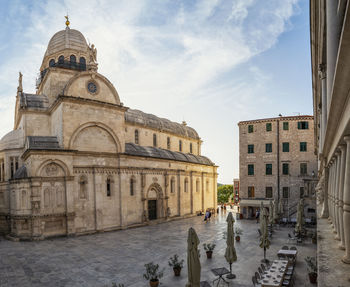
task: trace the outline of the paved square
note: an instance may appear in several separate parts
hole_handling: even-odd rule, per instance
[[[39,242],[13,242],[0,238],[0,287],[17,286],[112,286],[112,282],[122,283],[127,287],[145,287],[150,285],[143,278],[144,264],[152,261],[165,268],[164,276],[161,280],[161,287],[184,287],[187,281],[187,267],[186,263],[187,241],[187,233],[190,226],[194,227],[200,239],[201,261],[202,269],[201,278],[210,282],[215,278],[210,269],[220,267],[230,268],[224,257],[226,243],[223,237],[223,233],[226,229],[226,213],[212,218],[211,222],[205,224],[202,217],[196,217],[133,229],[69,238],[56,238]],[[257,269],[263,256],[263,250],[257,246],[259,240],[257,230],[259,226],[255,221],[243,220],[237,220],[235,224],[243,229],[243,234],[240,242],[235,244],[238,257],[238,261],[233,264],[233,270],[237,277],[229,286],[252,286],[251,277]],[[296,267],[296,286],[312,286],[308,280],[304,257],[316,255],[316,246],[309,241],[298,246],[298,259]],[[287,243],[288,232],[292,233],[290,228],[281,228],[274,232],[271,242],[271,247],[267,251],[267,258],[276,260],[278,250]],[[174,277],[172,269],[168,265],[168,259],[176,253],[186,261],[180,277]],[[217,244],[212,259],[207,260],[202,244],[212,242]]]

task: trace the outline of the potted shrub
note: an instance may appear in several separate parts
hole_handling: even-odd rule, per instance
[[[307,262],[308,272],[310,283],[311,283],[315,284],[317,281],[317,262],[315,257],[309,257],[309,256],[305,258],[306,264]]]
[[[213,250],[215,249],[216,245],[217,244],[212,243],[214,244],[207,243],[209,244],[204,243],[203,245],[204,249],[205,250],[207,255],[207,259],[211,259],[212,257]]]
[[[240,236],[243,232],[243,230],[241,228],[237,227],[235,229],[235,238],[238,243],[240,240]]]
[[[173,267],[175,277],[176,276],[180,276],[181,270],[183,266],[184,260],[179,261],[178,256],[176,253],[172,258],[171,256],[168,263],[170,267]]]
[[[152,262],[149,263],[144,265],[146,269],[146,273],[143,274],[143,277],[147,280],[149,280],[150,284],[151,287],[157,287],[159,284],[159,279],[163,277],[163,275],[164,269],[160,271],[159,269],[159,265]]]

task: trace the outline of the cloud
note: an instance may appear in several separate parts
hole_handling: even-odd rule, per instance
[[[3,62],[0,68],[0,80],[3,86],[0,90],[0,108],[1,114],[0,137],[12,129],[13,121],[14,100],[19,69],[24,75],[24,88],[26,92],[35,92],[35,80],[49,39],[56,31],[64,29],[64,16],[68,10],[72,28],[80,30],[89,41],[94,43],[98,50],[99,72],[107,76],[116,87],[122,101],[127,106],[140,109],[176,121],[189,120],[189,124],[197,129],[205,142],[203,154],[213,155],[219,165],[224,165],[226,160],[223,155],[219,156],[205,146],[213,147],[214,141],[206,128],[214,118],[202,118],[205,107],[218,106],[218,112],[229,109],[231,104],[239,107],[243,114],[249,114],[248,102],[254,101],[255,93],[264,88],[264,84],[269,78],[253,64],[247,74],[251,79],[240,76],[236,69],[275,45],[280,35],[287,29],[291,29],[290,18],[298,11],[297,0],[276,0],[262,1],[252,0],[216,1],[116,1],[98,0],[52,1],[36,2],[25,8],[24,3],[10,6],[11,13],[23,15],[23,24],[19,23],[13,28],[15,33],[21,32],[16,39],[11,38],[9,46],[1,47],[0,51],[5,49],[9,55]],[[11,29],[11,23],[6,22],[7,29]],[[233,118],[226,118],[222,120],[233,120]],[[217,121],[216,126],[223,125]]]

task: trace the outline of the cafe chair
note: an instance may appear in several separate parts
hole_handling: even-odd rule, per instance
[[[289,250],[289,247],[288,246],[284,246],[280,249],[285,250]]]

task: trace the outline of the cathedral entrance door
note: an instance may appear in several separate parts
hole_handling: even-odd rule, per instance
[[[152,220],[157,219],[157,200],[148,200],[148,212],[149,220]]]

